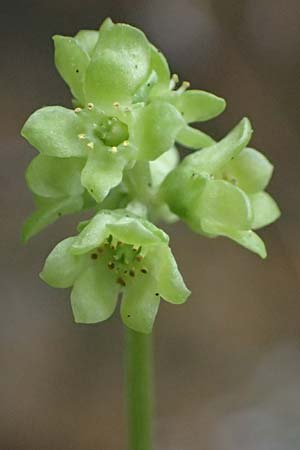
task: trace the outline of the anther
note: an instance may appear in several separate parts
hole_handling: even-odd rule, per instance
[[[75,113],[78,113],[82,111],[82,108],[78,107],[77,106],[74,110]]]
[[[170,81],[169,86],[169,87],[171,90],[174,89],[174,88],[179,81],[179,78],[177,74],[173,74]]]
[[[81,139],[86,139],[86,134],[82,133],[80,133],[79,135],[78,133],[78,138]]]
[[[110,270],[114,269],[115,265],[112,261],[109,261],[107,265],[109,269],[112,269]]]
[[[112,153],[117,153],[118,150],[116,146],[112,146],[114,147],[110,147],[112,148],[110,149]]]
[[[177,93],[181,93],[183,92],[190,87],[190,82],[186,81],[184,81],[181,86],[177,91]]]
[[[120,277],[117,279],[117,283],[121,285],[122,286],[126,286],[126,284],[124,280]]]
[[[87,104],[87,108],[90,110],[92,110],[94,108],[94,104],[90,102]]]
[[[129,274],[132,278],[133,277],[135,276],[135,272],[132,268],[129,272]]]
[[[92,253],[91,256],[91,258],[95,260],[96,258],[97,260],[98,256],[96,253]]]
[[[127,140],[126,139],[123,143],[123,144],[126,148],[129,144],[129,141]]]
[[[113,103],[113,105],[115,108],[119,108],[120,107],[120,103],[116,101],[116,102]]]
[[[141,271],[142,273],[147,274],[148,272],[149,271],[145,268],[142,268]]]
[[[136,255],[136,259],[139,263],[140,262],[143,260],[143,256],[139,255],[137,257]]]
[[[92,142],[90,142],[86,145],[90,148],[93,149],[94,147],[94,143]]]

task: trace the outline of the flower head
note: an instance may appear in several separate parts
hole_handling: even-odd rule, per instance
[[[150,333],[157,313],[161,297],[167,301],[175,304],[183,303],[190,293],[183,281],[168,245],[168,236],[151,223],[125,211],[119,210],[112,211],[103,210],[90,221],[81,226],[82,230],[78,236],[68,238],[58,244],[48,257],[41,275],[42,279],[52,286],[60,288],[72,287],[71,302],[75,321],[82,323],[94,323],[108,319],[114,312],[120,294],[122,294],[121,307],[121,314],[123,322],[130,328],[143,333]]]
[[[272,175],[273,167],[263,154],[251,148],[246,147],[251,137],[252,132],[251,125],[248,119],[243,119],[226,137],[219,142],[189,156],[168,175],[161,188],[164,197],[172,211],[189,224],[193,230],[207,236],[226,236],[261,256],[266,258],[266,251],[263,241],[251,230],[260,228],[276,220],[280,214],[278,207],[273,199],[264,190]]]
[[[134,167],[136,163],[154,161],[170,149],[177,142],[190,148],[197,149],[214,143],[213,139],[188,124],[195,122],[207,120],[220,114],[225,109],[225,101],[210,93],[198,90],[188,90],[189,82],[184,82],[177,90],[178,76],[171,74],[165,57],[148,40],[142,31],[125,24],[115,24],[108,18],[98,31],[82,30],[74,37],[54,36],[55,60],[58,71],[70,88],[73,96],[74,109],[57,106],[47,106],[33,113],[23,127],[22,134],[40,153],[32,162],[27,173],[27,183],[37,198],[37,211],[26,225],[24,235],[25,240],[56,219],[60,215],[78,211],[93,201],[100,204],[115,187],[119,186],[123,179],[124,173]],[[47,181],[47,190],[39,188],[44,183],[44,175]]]

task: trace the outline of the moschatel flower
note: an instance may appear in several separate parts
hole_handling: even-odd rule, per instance
[[[246,147],[251,137],[252,131],[250,122],[245,117],[222,141],[186,157],[166,178],[161,187],[161,193],[172,211],[183,219],[194,231],[211,237],[220,235],[225,236],[265,258],[266,251],[263,241],[251,229],[258,229],[275,221],[279,217],[280,212],[274,200],[264,190],[272,175],[273,167],[263,154],[251,148]]]
[[[178,75],[171,76],[166,59],[147,39],[140,30],[125,24],[115,24],[108,18],[98,31],[82,30],[74,37],[54,36],[55,62],[60,74],[70,88],[73,96],[74,110],[59,106],[47,106],[33,113],[23,127],[22,134],[40,153],[31,163],[27,172],[27,182],[36,197],[37,210],[26,224],[24,232],[25,240],[62,215],[81,210],[94,202],[101,203],[112,189],[121,184],[124,172],[134,168],[137,161],[141,163],[155,160],[173,147],[175,141],[190,148],[198,149],[214,143],[213,139],[188,124],[209,119],[221,113],[225,107],[225,101],[215,95],[199,90],[187,90],[189,83],[184,81],[177,90]],[[45,183],[44,176],[47,181],[47,189],[40,188]]]
[[[150,333],[159,307],[160,297],[171,303],[179,304],[184,302],[190,294],[184,283],[168,244],[169,238],[164,232],[146,220],[137,217],[122,210],[102,210],[90,221],[80,226],[82,230],[77,237],[70,237],[59,243],[48,256],[41,274],[41,278],[53,287],[64,288],[72,287],[71,302],[75,321],[82,323],[94,323],[108,319],[113,313],[117,304],[118,298],[122,293],[121,304],[121,313],[122,319],[126,326],[139,332]]]

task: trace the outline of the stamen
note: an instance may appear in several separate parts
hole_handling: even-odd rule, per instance
[[[112,261],[109,261],[107,265],[109,269],[112,269],[110,270],[114,269],[115,265]]]
[[[77,106],[74,110],[75,113],[78,113],[82,111],[82,108],[78,107]]]
[[[90,102],[87,104],[87,108],[90,110],[92,110],[94,108],[94,104]]]
[[[78,133],[78,138],[82,140],[82,139],[86,139],[86,134],[82,133],[80,133],[79,135]]]
[[[133,277],[135,276],[135,272],[132,268],[129,272],[129,274],[132,278]]]
[[[98,255],[96,253],[92,253],[91,255],[91,259],[95,259],[94,260],[98,258]]]
[[[124,280],[120,277],[119,277],[116,282],[122,286],[126,286],[126,284]]]
[[[148,272],[149,271],[145,268],[142,268],[141,271],[142,273],[147,274]]]
[[[118,151],[118,150],[116,146],[112,146],[114,147],[111,147],[110,151],[113,153],[117,153]]]
[[[120,103],[116,101],[116,102],[113,103],[113,105],[115,108],[119,108],[120,107]]]
[[[86,145],[90,148],[93,149],[94,147],[94,143],[92,142],[90,142]]]
[[[190,87],[190,82],[186,81],[184,81],[181,86],[176,92],[180,94],[181,93],[182,93],[187,89]]]
[[[169,85],[169,89],[172,90],[174,89],[176,85],[179,81],[179,78],[177,74],[173,74],[170,81]]]
[[[123,144],[126,148],[129,144],[129,141],[127,140],[126,139],[123,143]]]

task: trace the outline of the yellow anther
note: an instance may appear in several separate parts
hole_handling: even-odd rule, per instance
[[[94,108],[94,104],[92,103],[88,103],[87,106],[88,109],[91,110]]]
[[[129,141],[127,140],[126,139],[123,143],[123,144],[125,147],[129,146]]]
[[[82,111],[82,108],[78,107],[76,107],[74,111],[76,113],[78,113]]]
[[[179,78],[177,74],[173,74],[172,76],[172,80],[176,83],[180,82],[179,81]]]
[[[111,152],[113,153],[117,153],[118,150],[116,146],[112,146],[114,147],[111,147]]]
[[[86,139],[86,134],[82,133],[80,133],[79,135],[78,133],[78,138],[81,139]]]
[[[86,145],[90,148],[93,149],[94,147],[94,143],[92,142],[90,142]]]
[[[113,103],[113,105],[115,108],[119,108],[120,107],[120,103],[116,101],[116,102]]]

